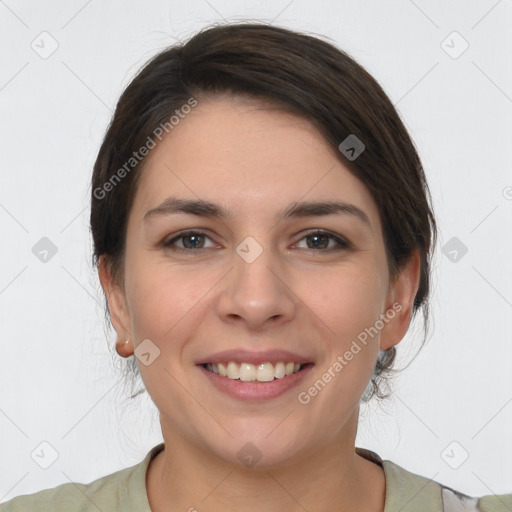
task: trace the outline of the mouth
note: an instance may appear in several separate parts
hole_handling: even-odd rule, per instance
[[[311,359],[295,354],[279,350],[255,353],[242,350],[212,354],[201,361],[196,362],[196,366],[201,372],[213,389],[238,401],[249,401],[253,403],[262,403],[283,395],[293,399],[289,394],[292,390],[297,388],[315,366]]]
[[[201,365],[209,372],[224,378],[246,382],[271,382],[277,379],[282,379],[293,374],[296,374],[302,371],[308,366],[312,365],[312,363],[298,363],[291,361],[266,362],[258,364],[254,364],[243,362],[228,361],[223,363],[206,363]]]
[[[275,349],[255,351],[244,349],[232,349],[206,355],[194,362],[213,389],[216,390],[235,399],[245,401],[261,402],[283,395],[299,385],[315,366],[314,357],[279,349]]]

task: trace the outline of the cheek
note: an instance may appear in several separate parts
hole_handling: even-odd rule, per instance
[[[182,383],[185,379],[187,361],[186,354],[189,340],[201,322],[201,316],[206,314],[207,301],[202,299],[212,285],[207,278],[203,280],[196,275],[195,280],[192,274],[175,269],[164,268],[148,261],[144,262],[130,266],[130,280],[127,286],[132,331],[136,350],[143,341],[149,339],[152,344],[141,345],[139,351],[141,355],[147,351],[150,355],[150,363],[146,365],[142,357],[137,363],[145,387],[160,411],[170,410],[178,404],[183,408],[193,409],[193,404],[188,403],[175,379]]]
[[[301,294],[308,298],[306,304],[321,321],[317,323],[321,331],[319,342],[323,345],[324,357],[320,363],[319,372],[331,372],[331,376],[325,375],[326,380],[331,379],[333,373],[336,377],[329,386],[330,391],[324,394],[323,399],[328,400],[332,395],[348,389],[353,390],[353,399],[359,393],[363,392],[372,374],[378,356],[380,335],[372,328],[379,318],[384,302],[383,290],[381,286],[380,274],[370,266],[355,266],[330,273],[325,279],[315,279],[316,285],[311,282],[305,282]],[[337,401],[339,407],[346,407],[345,401]],[[318,286],[321,281],[325,286]],[[337,362],[336,368],[332,366]]]
[[[168,269],[164,271],[157,266],[149,265],[134,265],[131,270],[131,279],[127,290],[130,298],[129,305],[133,331],[137,340],[145,338],[154,339],[157,344],[160,339],[163,343],[165,337],[173,336],[183,318],[187,316],[205,293],[203,289],[207,283],[199,284],[198,280],[184,272],[173,271]]]
[[[304,281],[302,285],[302,296],[307,297],[305,303],[326,325],[333,336],[338,340],[347,340],[347,337],[356,336],[362,330],[374,324],[382,309],[385,298],[380,276],[372,267],[353,266],[334,271],[330,270],[322,277],[318,274]]]
[[[128,304],[135,345],[146,339],[150,339],[159,349],[162,355],[161,362],[165,361],[176,370],[185,362],[186,351],[190,349],[188,341],[200,328],[200,324],[211,314],[212,304],[216,284],[222,276],[222,272],[209,269],[198,269],[196,265],[173,264],[159,254],[133,250],[126,261],[126,281]]]

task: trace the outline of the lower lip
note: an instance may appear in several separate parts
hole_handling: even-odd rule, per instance
[[[199,368],[216,388],[234,398],[242,400],[265,400],[277,397],[283,394],[287,391],[298,385],[301,380],[307,375],[314,365],[310,363],[298,372],[279,379],[276,378],[272,381],[265,382],[253,381],[242,381],[239,379],[234,380],[227,377],[223,377],[207,370],[202,365],[198,365]]]

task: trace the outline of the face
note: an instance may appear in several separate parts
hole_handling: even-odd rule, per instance
[[[241,464],[244,455],[262,456],[260,464],[274,464],[312,455],[355,436],[359,400],[371,377],[379,351],[397,344],[408,329],[411,304],[417,287],[418,265],[391,284],[378,209],[364,184],[351,174],[313,126],[302,118],[235,98],[219,98],[200,102],[150,154],[145,166],[128,220],[123,286],[116,285],[104,271],[100,274],[119,339],[131,339],[127,354],[135,352],[142,379],[160,414],[163,434],[210,456]],[[225,215],[216,215],[213,208],[184,212],[168,199],[209,202]],[[285,213],[299,203],[327,203],[345,203],[340,209],[311,208]],[[289,362],[302,365],[297,373],[285,374]],[[206,363],[222,363],[216,366],[205,368]],[[250,380],[257,376],[264,382]]]

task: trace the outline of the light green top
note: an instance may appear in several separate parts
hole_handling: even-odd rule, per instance
[[[151,512],[147,496],[145,479],[148,466],[151,459],[164,448],[164,442],[150,449],[143,461],[133,466],[100,478],[88,484],[74,483],[67,483],[31,494],[16,497],[0,505],[0,512],[71,512],[75,511],[86,512]],[[388,460],[382,460],[375,452],[356,447],[356,453],[381,466],[384,471],[386,483],[385,512],[512,512],[512,494],[492,495],[476,498],[459,493],[434,481],[410,472]]]

